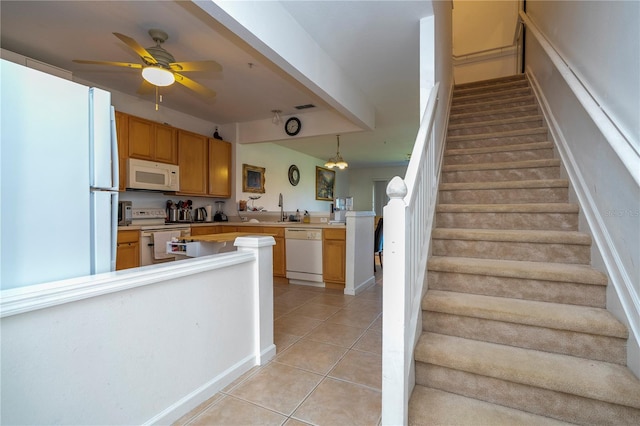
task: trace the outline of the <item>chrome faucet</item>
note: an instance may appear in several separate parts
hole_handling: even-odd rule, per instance
[[[283,223],[285,220],[285,218],[283,208],[283,197],[281,192],[279,195],[279,201],[278,205],[280,208],[280,218]]]

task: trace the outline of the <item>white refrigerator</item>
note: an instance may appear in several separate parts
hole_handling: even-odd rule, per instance
[[[0,189],[0,289],[7,289],[90,275],[115,270],[117,231],[118,179],[118,157],[114,113],[109,92],[85,86],[0,59],[1,102]]]

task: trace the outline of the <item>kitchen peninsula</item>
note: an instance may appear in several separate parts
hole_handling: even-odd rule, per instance
[[[191,236],[195,240],[203,240],[202,236],[233,233],[269,235],[273,237],[276,243],[273,247],[273,271],[274,279],[281,282],[287,282],[285,229],[322,229],[322,248],[321,257],[323,282],[327,288],[344,289],[345,294],[354,295],[375,282],[373,274],[373,250],[374,212],[348,211],[346,215],[346,224],[332,224],[320,222],[305,223],[297,222],[256,221],[238,222],[203,222],[190,224]],[[118,233],[128,235],[137,232],[136,226],[121,226]],[[119,262],[125,261],[118,253]],[[123,257],[129,252],[122,252]]]

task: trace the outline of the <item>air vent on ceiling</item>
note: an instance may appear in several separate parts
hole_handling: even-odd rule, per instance
[[[294,107],[298,110],[308,109],[311,108],[315,108],[315,105],[311,104],[307,104],[303,105],[299,105]]]

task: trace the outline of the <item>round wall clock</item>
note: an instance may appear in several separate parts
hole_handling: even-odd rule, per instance
[[[301,122],[298,118],[294,117],[291,117],[286,121],[285,126],[285,132],[290,136],[294,136],[298,134],[300,132],[301,128]]]
[[[288,174],[289,181],[292,186],[296,186],[299,182],[300,179],[300,175],[299,170],[296,165],[291,165],[289,169]]]

